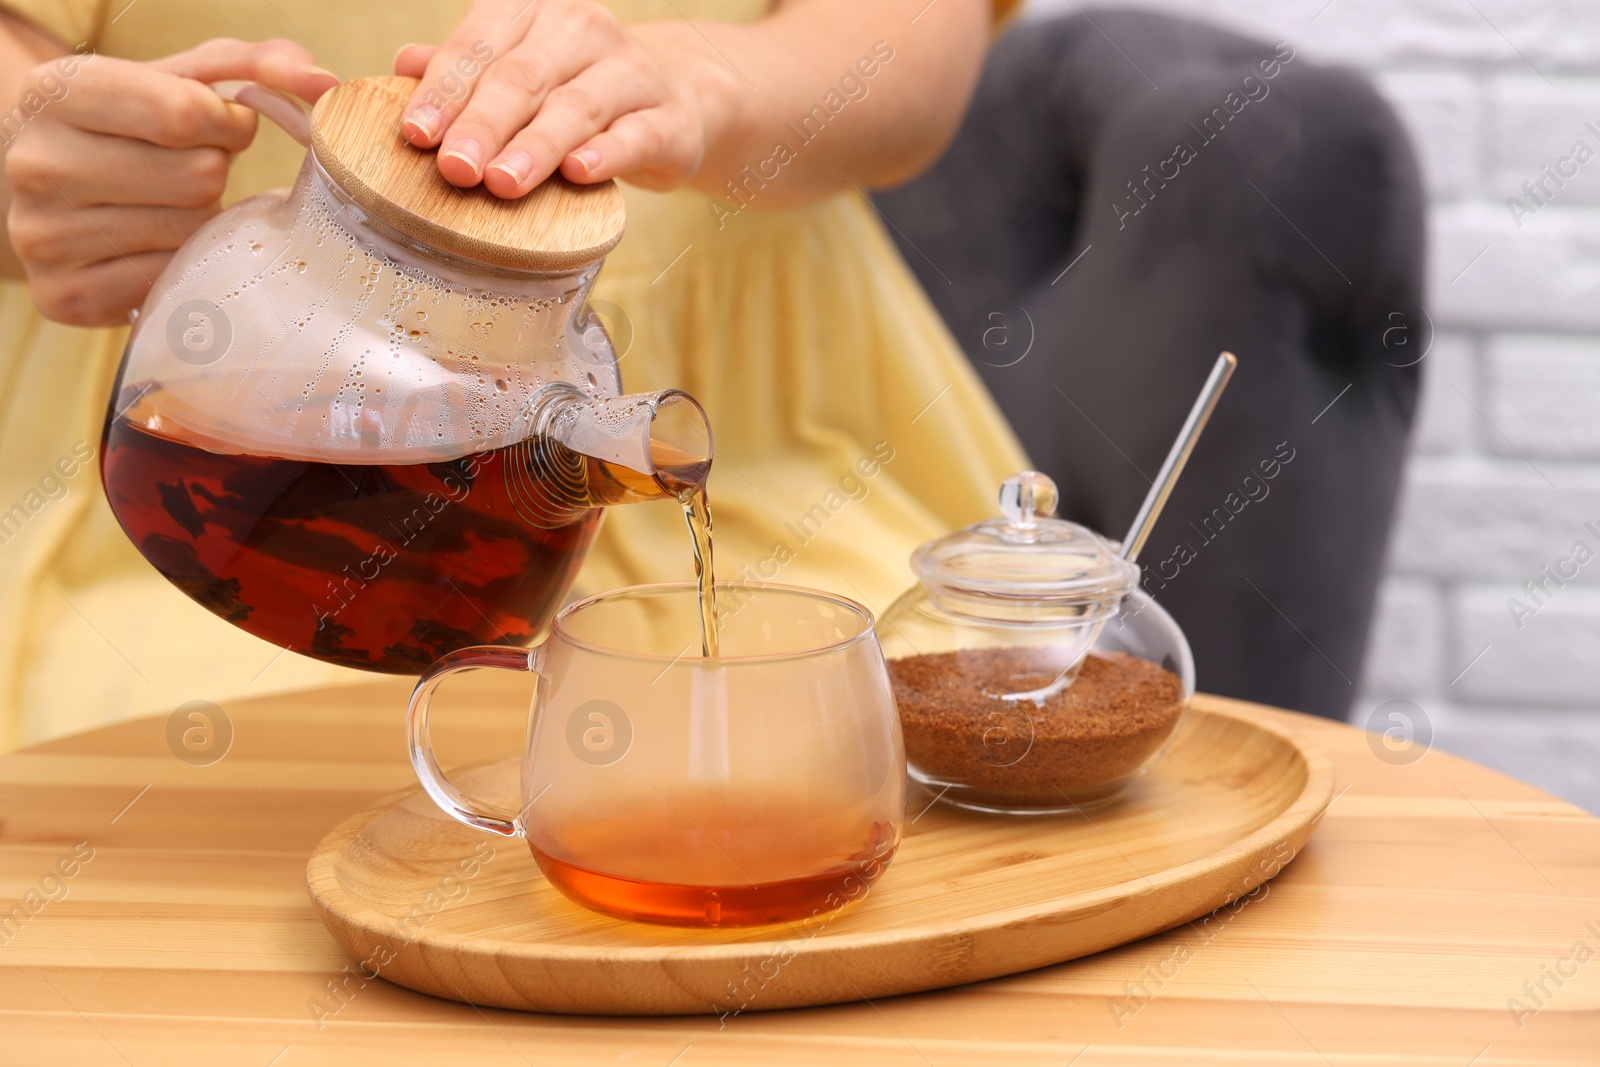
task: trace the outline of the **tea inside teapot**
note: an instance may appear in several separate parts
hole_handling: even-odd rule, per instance
[[[654,476],[571,451],[552,439],[532,437],[508,446],[451,459],[363,463],[216,451],[216,440],[162,414],[160,388],[150,388],[108,424],[104,449],[105,482],[115,515],[144,556],[180,589],[226,620],[281,647],[340,664],[395,673],[416,673],[445,653],[471,644],[531,644],[560,604],[598,527],[601,505],[702,493],[710,461],[657,440]]]

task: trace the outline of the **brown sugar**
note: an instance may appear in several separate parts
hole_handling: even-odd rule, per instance
[[[920,779],[951,786],[950,799],[983,807],[1062,808],[1108,796],[1168,740],[1187,706],[1179,676],[1149,661],[1122,653],[1094,651],[1084,658],[1075,680],[1061,688],[1053,684],[1061,672],[1051,649],[1015,647],[971,650],[898,658],[888,663],[901,720],[908,761]],[[1031,694],[1007,701],[1000,694]]]

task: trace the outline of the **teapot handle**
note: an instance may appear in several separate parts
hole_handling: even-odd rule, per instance
[[[303,146],[310,147],[311,129],[308,113],[290,97],[255,82],[240,80],[226,80],[210,83],[210,87],[223,99],[249,107],[272,121]]]
[[[503,812],[492,810],[465,796],[446,778],[433,753],[428,722],[430,704],[436,690],[447,676],[467,669],[492,668],[538,673],[534,663],[537,650],[497,646],[471,646],[448,653],[427,668],[414,688],[407,714],[407,737],[410,760],[416,775],[428,795],[447,815],[470,827],[503,836],[518,837],[523,833],[519,820]]]

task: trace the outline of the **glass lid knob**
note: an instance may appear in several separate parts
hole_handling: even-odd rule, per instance
[[[1023,471],[1006,479],[999,491],[999,508],[1010,526],[1022,530],[1032,530],[1055,515],[1058,503],[1058,491],[1055,482],[1046,474],[1036,471]]]

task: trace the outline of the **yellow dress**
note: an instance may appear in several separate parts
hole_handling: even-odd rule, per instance
[[[628,234],[606,262],[594,297],[633,333],[621,365],[628,390],[683,387],[709,411],[718,444],[710,490],[716,514],[718,574],[826,588],[860,600],[879,613],[911,582],[907,556],[920,542],[990,514],[999,481],[1027,462],[1006,424],[888,239],[870,203],[853,193],[794,210],[715,212],[701,193],[656,194],[627,186]],[[202,699],[222,705],[266,693],[377,677],[282,652],[228,625],[169,585],[133,549],[109,512],[98,481],[98,457],[105,404],[127,331],[83,330],[43,321],[20,282],[0,287],[0,749]],[[217,36],[299,39],[342,78],[388,73],[394,51],[405,42],[442,40],[467,5],[461,0],[393,0],[335,3],[324,0],[137,0],[7,0],[10,5],[68,42],[88,41],[99,53],[148,60]],[[584,591],[692,576],[688,539],[676,507],[640,505],[612,509],[578,582]],[[265,121],[255,144],[235,161],[228,201],[292,181],[304,151]],[[748,20],[766,8],[761,0],[613,0],[624,20],[678,16]]]

